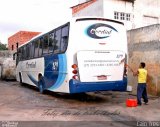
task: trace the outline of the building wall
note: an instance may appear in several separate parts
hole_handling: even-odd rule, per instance
[[[83,16],[98,16],[102,17],[103,15],[103,0],[93,0],[95,1],[89,4],[87,5],[89,6],[84,6],[88,3],[84,3],[82,7],[82,5],[78,5],[79,10],[75,13],[74,14],[74,9],[72,9],[73,11],[71,12],[73,12],[72,16],[74,17]],[[82,8],[83,7],[85,8]]]
[[[126,27],[127,31],[128,30],[132,29],[133,15],[133,3],[131,2],[126,1],[122,0],[103,0],[104,10],[104,17],[106,17],[110,19],[114,19],[114,12],[119,12],[119,19],[116,20],[123,22]],[[120,18],[120,14],[123,13],[125,14],[124,18],[125,18],[124,20],[122,20]],[[128,21],[126,20],[126,16],[126,14],[130,14],[130,20]]]
[[[12,80],[14,79],[15,81],[16,77],[16,73],[15,75],[16,71],[16,62],[17,61],[13,60],[13,55],[14,51],[4,50],[5,51],[0,51],[0,79],[4,79],[8,80],[6,79],[11,80],[12,78]]]
[[[149,74],[148,81],[148,90],[150,94],[156,95],[160,95],[160,31],[160,24],[155,24],[157,25],[153,25],[136,29],[128,31],[127,33],[128,37],[129,56],[129,65],[134,69],[132,70],[137,70],[140,62],[145,62],[146,64],[146,68],[148,71],[148,76]],[[137,83],[137,78],[132,75],[131,71],[129,71],[129,84],[133,86],[133,90],[135,93],[136,89]]]
[[[131,20],[130,21],[124,20],[117,20],[124,22],[125,25],[127,30],[138,28],[149,25],[156,24],[160,23],[160,10],[159,12],[160,4],[160,0],[121,0],[96,0],[98,1],[92,4],[91,4],[83,9],[83,8],[78,10],[78,12],[73,14],[73,16],[100,16],[105,17],[110,19],[114,19],[114,12],[116,11],[122,13],[120,12],[127,14],[127,13],[131,14],[130,16]],[[78,9],[78,6],[77,7]]]
[[[131,15],[130,18],[131,20],[130,21],[126,21],[126,17],[125,20],[116,19],[119,21],[124,22],[124,23],[126,27],[126,29],[130,29],[132,28],[133,14],[133,3],[131,2],[126,1],[122,0],[96,0],[96,2],[89,4],[89,6],[84,7],[86,8],[81,8],[82,6],[81,4],[76,6],[78,7],[76,8],[80,9],[76,12],[74,11],[73,7],[72,10],[73,10],[72,12],[75,12],[75,13],[73,13],[73,17],[80,16],[97,16],[104,17],[110,19],[114,19],[114,11],[119,12],[119,18],[121,12],[126,14],[130,14]],[[85,6],[86,4],[87,3],[82,4]]]
[[[160,23],[160,9],[159,11],[160,5],[160,0],[136,0],[134,4],[134,21],[133,28],[137,28],[153,24],[156,24]]]
[[[40,34],[40,32],[36,32],[26,31],[20,31],[10,37],[8,39],[8,49],[10,50],[14,50],[14,52],[17,48],[17,44],[18,42],[18,46],[19,46],[25,43],[31,39],[32,38],[39,34]]]

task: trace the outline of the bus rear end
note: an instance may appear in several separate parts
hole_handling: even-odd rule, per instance
[[[123,23],[112,20],[101,18],[79,18],[72,22],[70,26],[70,40],[68,46],[68,52],[67,50],[68,57],[69,63],[68,61],[69,75],[69,87],[70,93],[90,92],[95,91],[126,91],[127,87],[127,77],[125,65],[127,61],[127,42],[126,31],[124,27]],[[70,60],[72,57],[72,61]]]

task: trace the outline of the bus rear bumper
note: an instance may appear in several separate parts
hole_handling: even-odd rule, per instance
[[[101,91],[120,91],[125,92],[127,89],[127,78],[123,78],[125,79],[121,81],[117,81],[103,82],[82,82],[75,80],[71,79],[69,83],[70,94],[71,93],[79,93],[86,92]]]

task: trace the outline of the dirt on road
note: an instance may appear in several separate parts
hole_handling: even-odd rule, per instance
[[[83,94],[73,94],[75,95],[56,93],[51,92],[47,92],[44,94],[40,94],[37,88],[26,85],[21,86],[18,82],[8,82],[0,81],[0,121],[23,121],[23,124],[28,121],[42,121],[40,122],[48,121],[47,124],[50,124],[51,121],[60,121],[65,123],[63,124],[70,124],[66,121],[76,121],[76,123],[70,122],[72,126],[78,125],[81,120],[81,124],[85,126],[97,126],[107,124],[102,122],[107,122],[112,126],[132,126],[132,121],[160,121],[160,98],[151,96],[149,96],[149,105],[144,105],[136,107],[126,107],[126,102],[125,104],[127,98],[136,98],[136,96],[128,93],[116,92],[99,92]],[[55,123],[56,126],[59,122]],[[91,122],[86,124],[85,122]],[[1,123],[2,125],[7,123]],[[43,125],[43,123],[40,124]]]

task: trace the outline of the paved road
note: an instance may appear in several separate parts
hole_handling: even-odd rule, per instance
[[[39,93],[37,88],[26,85],[21,86],[18,82],[10,82],[0,81],[0,119],[2,122],[0,125],[4,126],[12,124],[22,126],[30,124],[32,125],[39,126],[45,125],[45,127],[54,125],[55,126],[82,126],[86,127],[91,126],[93,127],[109,125],[110,126],[120,126],[125,127],[130,126],[134,126],[138,124],[144,124],[140,122],[137,123],[136,121],[160,121],[160,110],[159,105],[160,99],[156,97],[150,97],[149,100],[150,100],[149,105],[143,105],[139,107],[130,108],[125,106],[125,102],[127,98],[137,98],[133,95],[129,95],[128,93],[112,92],[101,92],[82,94],[74,94],[74,95],[55,93],[51,92],[47,92],[44,94]],[[9,121],[16,121],[13,123],[9,123]],[[33,122],[37,120],[39,122]],[[149,122],[145,124],[150,124]]]

